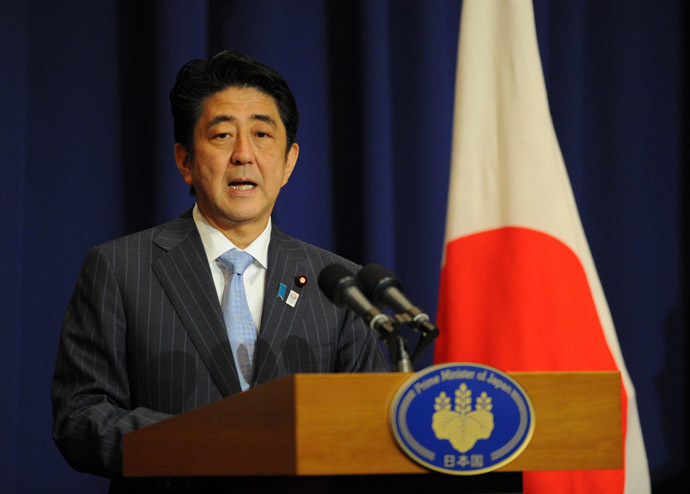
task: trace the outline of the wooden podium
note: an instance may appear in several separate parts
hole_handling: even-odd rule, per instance
[[[302,374],[285,377],[126,435],[123,440],[123,472],[126,477],[320,476],[397,475],[420,474],[429,472],[410,460],[397,446],[388,428],[388,409],[395,392],[411,374],[384,373],[380,374]],[[526,390],[535,410],[535,431],[530,443],[520,456],[499,470],[506,471],[581,469],[622,469],[620,374],[616,372],[581,372],[547,373],[514,372],[509,374]]]

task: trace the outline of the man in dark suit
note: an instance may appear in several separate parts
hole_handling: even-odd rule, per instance
[[[77,470],[118,478],[122,468],[121,438],[126,433],[285,375],[301,372],[366,372],[389,370],[374,334],[352,312],[337,308],[321,294],[315,282],[322,267],[339,262],[355,272],[358,266],[329,252],[287,236],[271,223],[270,216],[281,187],[286,184],[296,164],[299,148],[295,140],[298,122],[297,105],[286,83],[275,71],[237,52],[222,52],[208,61],[196,59],[182,67],[170,96],[175,126],[175,156],[178,169],[196,197],[196,206],[175,221],[98,246],[88,253],[64,318],[52,390],[54,413],[53,437],[64,457]],[[243,275],[246,303],[257,334],[248,375],[238,364],[242,347],[231,346],[221,303],[229,275],[217,261],[224,252],[233,250],[248,252],[254,259]]]

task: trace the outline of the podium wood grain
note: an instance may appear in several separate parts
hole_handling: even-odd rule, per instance
[[[381,374],[303,374],[286,377],[128,434],[123,438],[123,459],[125,476],[339,475],[390,474],[421,473],[427,471],[407,458],[394,441],[388,426],[388,409],[395,392],[411,374],[385,373]],[[618,372],[517,373],[509,373],[528,393],[535,409],[535,430],[531,442],[518,458],[500,470],[509,471],[571,469],[605,469],[622,467],[620,377]]]

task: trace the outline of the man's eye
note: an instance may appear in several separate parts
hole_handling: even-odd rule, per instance
[[[270,137],[270,133],[269,135],[268,133],[259,131],[259,132],[256,133],[256,136],[263,139],[263,138],[267,138]]]
[[[230,134],[228,133],[219,133],[214,136],[215,139],[226,139],[230,137]]]

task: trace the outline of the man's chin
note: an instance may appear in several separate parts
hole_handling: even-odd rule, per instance
[[[265,225],[270,215],[270,210],[267,212],[259,207],[252,207],[244,201],[233,201],[229,204],[223,204],[219,206],[209,206],[198,201],[200,211],[207,220],[215,227],[221,229],[234,228],[259,224]]]
[[[234,211],[230,214],[225,214],[220,217],[216,218],[215,226],[220,229],[246,229],[255,228],[263,230],[267,224],[270,214],[256,214],[251,212],[247,212],[244,214]]]

